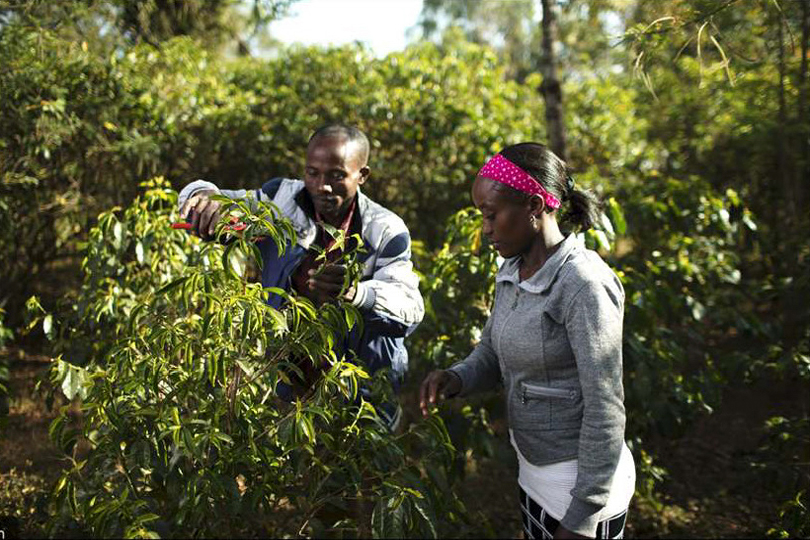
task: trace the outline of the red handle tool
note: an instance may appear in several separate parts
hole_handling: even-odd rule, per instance
[[[246,229],[247,225],[245,223],[239,222],[236,217],[230,217],[231,225],[226,226],[225,230],[229,231],[240,232]],[[192,223],[183,222],[176,222],[171,224],[171,229],[190,230],[193,228]]]
[[[225,231],[240,232],[247,228],[246,224],[238,221],[236,217],[232,217],[231,222],[232,224],[225,227]],[[176,222],[171,224],[171,228],[181,230],[190,230],[194,227],[191,223],[183,222]],[[265,239],[265,237],[256,237],[253,241],[260,241]]]

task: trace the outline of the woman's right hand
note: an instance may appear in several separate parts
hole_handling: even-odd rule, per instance
[[[428,374],[425,378],[420,388],[420,406],[423,416],[427,416],[430,414],[429,407],[435,405],[440,401],[456,394],[461,390],[461,379],[454,372],[447,370],[435,370]]]

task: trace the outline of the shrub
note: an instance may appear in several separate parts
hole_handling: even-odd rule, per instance
[[[91,232],[83,265],[84,285],[65,323],[53,322],[52,334],[64,355],[55,359],[50,378],[70,398],[81,398],[83,415],[77,430],[64,409],[51,426],[52,439],[70,456],[71,464],[54,489],[52,534],[74,527],[97,536],[282,536],[306,532],[317,535],[341,530],[350,535],[374,533],[379,536],[438,536],[440,516],[445,524],[458,522],[463,511],[448,491],[446,470],[454,452],[440,419],[423,422],[400,435],[389,434],[371,405],[357,394],[361,384],[370,385],[379,400],[390,390],[383,376],[370,379],[359,360],[337,357],[333,351],[336,337],[362,321],[349,304],[325,304],[318,309],[305,299],[249,282],[244,262],[255,255],[253,238],[272,235],[281,245],[294,236],[289,224],[270,205],[253,214],[239,203],[230,212],[249,224],[228,246],[200,242],[168,226],[176,216],[176,194],[160,179],[147,183],[148,191],[127,209],[105,212]],[[287,381],[308,362],[323,368],[322,376],[294,403],[284,403],[274,395],[277,381]],[[279,312],[263,301],[269,291],[286,296],[286,306]],[[77,340],[87,343],[80,355],[67,344]],[[345,253],[353,265],[354,251]]]

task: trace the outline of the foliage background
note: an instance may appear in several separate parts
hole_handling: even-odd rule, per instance
[[[25,300],[35,293],[49,312],[81,295],[78,267],[101,211],[132,204],[144,179],[164,175],[176,190],[193,178],[206,178],[223,187],[257,186],[271,176],[298,176],[305,142],[314,127],[334,120],[357,124],[372,138],[372,176],[367,193],[405,218],[415,240],[415,259],[429,307],[427,319],[411,339],[410,393],[426,371],[462,359],[475,341],[488,311],[496,260],[479,238],[475,213],[467,210],[469,180],[486,157],[509,142],[546,139],[536,25],[528,24],[538,6],[530,1],[512,2],[503,10],[491,2],[427,1],[422,14],[420,38],[402,52],[375,59],[362,45],[334,48],[279,48],[272,59],[251,57],[246,40],[289,6],[289,2],[255,1],[247,16],[228,0],[204,6],[199,2],[144,2],[138,13],[122,2],[0,2],[0,254],[0,346],[7,340],[6,362],[22,349],[53,354],[34,333],[26,337]],[[639,469],[636,504],[650,534],[665,535],[688,523],[666,493],[667,442],[687,434],[740,390],[755,406],[761,386],[783,388],[786,399],[765,422],[751,427],[761,434],[756,451],[737,451],[732,458],[749,464],[745,477],[767,493],[769,517],[743,533],[808,536],[808,381],[810,377],[810,248],[807,204],[810,197],[810,113],[807,97],[807,2],[670,2],[666,18],[649,2],[560,3],[560,53],[569,159],[578,182],[608,201],[601,230],[587,238],[621,275],[627,292],[625,350],[628,433]],[[504,455],[498,398],[486,396],[443,413],[459,455],[488,459]],[[8,367],[0,364],[0,390],[7,391]],[[469,462],[457,460],[462,475]]]

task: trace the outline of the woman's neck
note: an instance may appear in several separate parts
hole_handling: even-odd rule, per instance
[[[542,219],[542,224],[532,243],[527,250],[522,255],[520,270],[520,275],[521,279],[526,279],[540,269],[559,247],[565,238],[559,229],[556,220],[544,216]]]

